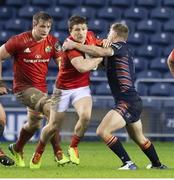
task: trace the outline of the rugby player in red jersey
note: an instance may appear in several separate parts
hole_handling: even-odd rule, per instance
[[[69,157],[71,162],[78,165],[80,163],[78,149],[77,147],[87,128],[91,117],[92,103],[92,99],[89,86],[90,82],[89,76],[90,74],[90,70],[94,69],[102,60],[102,58],[92,58],[81,52],[76,50],[70,50],[64,52],[64,58],[62,58],[59,69],[59,73],[56,80],[55,86],[52,97],[52,102],[50,114],[50,120],[48,124],[44,127],[41,134],[40,141],[32,158],[30,162],[30,168],[40,168],[41,162],[41,157],[47,142],[51,136],[55,133],[57,129],[60,129],[63,120],[65,115],[66,110],[69,108],[70,104],[72,104],[76,111],[78,115],[78,120],[75,126],[74,131],[68,151]],[[98,40],[93,33],[88,31],[86,19],[80,16],[73,16],[69,19],[68,23],[70,35],[68,38],[80,43],[91,44],[97,44]]]
[[[102,120],[98,127],[96,132],[104,141],[113,153],[119,157],[123,164],[118,170],[136,170],[137,166],[131,159],[118,137],[116,137],[113,133],[124,127],[125,127],[130,137],[141,149],[151,162],[146,168],[149,169],[167,169],[167,166],[166,166],[160,162],[158,155],[152,142],[144,135],[142,123],[140,117],[143,109],[142,102],[141,98],[135,88],[134,84],[135,74],[133,60],[134,56],[133,55],[132,50],[127,42],[129,31],[127,25],[115,22],[111,25],[107,39],[112,45],[106,48],[94,46],[84,45],[70,40],[63,45],[64,49],[76,49],[83,52],[91,54],[89,55],[106,57],[105,69],[108,82],[115,104],[113,108],[108,112]]]
[[[34,134],[41,125],[41,121],[44,115],[49,120],[50,110],[50,101],[47,95],[47,90],[46,77],[48,70],[48,64],[53,57],[56,63],[60,60],[62,54],[60,42],[53,36],[49,34],[50,32],[53,21],[51,16],[45,12],[41,11],[33,15],[32,30],[16,35],[12,37],[4,44],[0,48],[0,62],[5,59],[13,56],[14,60],[14,64],[13,68],[14,72],[13,91],[17,97],[27,108],[28,117],[28,121],[24,124],[21,130],[20,135],[16,143],[9,146],[9,150],[14,158],[16,166],[24,167],[25,165],[23,154],[23,149],[25,145]],[[69,161],[69,159],[65,157],[59,144],[59,132],[57,131],[54,136],[50,140],[54,151],[55,159],[59,164],[63,164]],[[2,93],[8,93],[5,88]],[[0,70],[0,79],[2,73]]]

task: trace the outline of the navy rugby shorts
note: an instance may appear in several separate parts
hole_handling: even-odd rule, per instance
[[[138,100],[131,102],[127,102],[122,100],[118,101],[116,106],[112,109],[115,110],[123,117],[126,122],[126,124],[134,123],[135,122],[139,120],[140,118],[141,113],[143,108],[142,101],[140,98],[139,100]]]

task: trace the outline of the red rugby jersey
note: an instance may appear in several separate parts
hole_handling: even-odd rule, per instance
[[[90,72],[81,73],[71,64],[71,60],[76,57],[83,56],[85,57],[85,53],[83,53],[75,49],[71,50],[69,50],[64,53],[64,58],[61,59],[61,61],[59,69],[59,73],[56,80],[56,87],[60,89],[71,89],[83,87],[87,86],[90,84],[90,80],[89,78]],[[101,40],[97,39],[94,35],[94,33],[90,31],[87,32],[86,40],[85,44],[90,45],[99,45],[101,44]],[[71,36],[67,38],[73,39]],[[84,65],[85,67],[85,64]]]
[[[30,87],[34,87],[42,91],[43,92],[47,92],[46,76],[48,71],[48,64],[52,57],[53,58],[57,58],[61,56],[62,54],[61,47],[59,41],[54,36],[50,35],[46,36],[48,37],[40,41],[38,41],[34,40],[30,31],[28,31],[12,37],[5,43],[5,46],[8,53],[14,57],[14,64],[13,68],[14,70],[14,74],[13,89],[15,93],[26,89]]]

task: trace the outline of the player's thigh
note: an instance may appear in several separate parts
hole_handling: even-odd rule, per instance
[[[32,88],[29,88],[25,90],[18,93],[16,93],[17,98],[26,106],[32,109],[37,111],[41,111],[42,113],[42,109],[45,102],[46,104],[46,102],[48,98],[46,94],[39,90],[35,88],[31,87]]]
[[[73,105],[76,111],[79,116],[83,116],[87,118],[90,118],[92,109],[92,98],[90,97],[84,97],[80,99],[75,102],[74,103]]]
[[[51,128],[58,128],[58,130],[61,126],[65,118],[65,112],[58,112],[51,108],[50,112],[50,116],[49,123],[48,123]]]
[[[3,107],[0,103],[0,125],[1,123],[4,127],[6,123],[6,115]]]
[[[71,97],[71,93],[73,93],[69,90],[66,90],[58,89],[55,87],[53,91],[53,93],[51,99],[51,109],[57,112],[62,112],[66,111],[69,107]]]
[[[98,128],[99,129],[111,132],[113,132],[122,128],[126,125],[126,123],[122,116],[116,111],[114,110],[110,110],[105,116],[101,122]]]
[[[89,119],[91,115],[92,107],[92,99],[90,89],[87,85],[87,87],[78,88],[73,92],[72,97],[72,103],[76,111],[79,116],[84,116]]]

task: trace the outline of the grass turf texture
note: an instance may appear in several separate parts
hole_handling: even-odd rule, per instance
[[[29,170],[29,162],[32,155],[36,146],[37,145],[32,143],[26,145],[25,150],[25,158],[26,168],[12,167],[5,167],[0,164],[0,178],[174,178],[174,161],[173,157],[174,151],[174,143],[162,143],[156,142],[155,146],[162,162],[170,168],[167,170],[146,170],[145,168],[149,161],[140,149],[133,143],[124,143],[124,146],[136,164],[138,165],[139,169],[135,171],[120,171],[116,169],[122,164],[118,158],[101,142],[82,142],[79,146],[80,156],[80,165],[68,164],[62,167],[57,165],[53,157],[53,152],[51,147],[49,144],[47,147],[42,160],[42,165],[40,169],[36,170]],[[7,154],[9,155],[7,148],[8,144],[6,143],[2,143],[0,145]],[[65,154],[69,144],[62,144]]]

